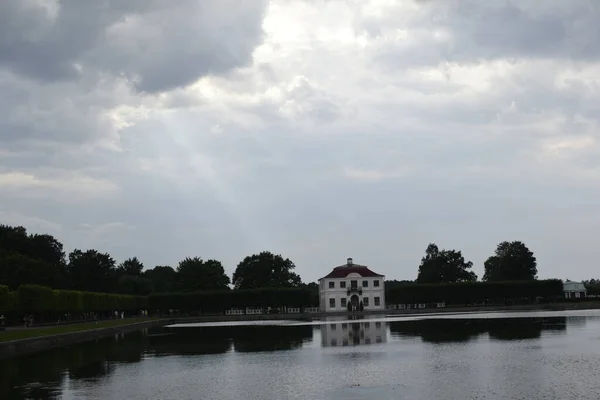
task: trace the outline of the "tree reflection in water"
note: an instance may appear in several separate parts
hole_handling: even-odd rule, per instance
[[[140,362],[146,354],[157,357],[174,355],[183,356],[194,356],[226,353],[231,351],[242,352],[260,352],[296,349],[312,339],[313,327],[309,325],[299,326],[237,326],[202,328],[159,328],[110,337],[90,342],[0,361],[0,399],[46,399],[59,398],[62,394],[64,381],[69,378],[72,389],[81,384],[103,380],[115,373],[119,364]],[[476,339],[480,334],[488,333],[491,340],[512,340],[538,338],[544,332],[564,333],[567,321],[574,324],[585,324],[585,318],[552,317],[548,318],[476,319],[430,319],[389,323],[391,335],[396,337],[415,336],[427,342],[464,342]],[[356,344],[381,343],[386,341],[386,322],[360,321],[340,321],[334,324],[325,324],[328,329],[321,328],[321,335],[330,344],[335,340],[337,346],[344,345],[344,339],[349,345]]]
[[[463,342],[474,340],[484,333],[488,333],[490,338],[496,340],[518,340],[539,338],[543,331],[565,332],[566,328],[566,317],[552,317],[548,318],[507,318],[459,319],[430,319],[395,322],[390,322],[390,331],[392,335],[397,337],[408,336],[420,336],[423,341],[435,343],[452,342]]]
[[[304,342],[312,339],[312,326],[293,326],[287,327],[261,326],[237,327],[199,328],[161,328],[110,337],[94,341],[51,350],[41,353],[0,360],[0,399],[48,399],[59,398],[62,392],[62,386],[65,375],[72,381],[72,385],[77,386],[78,382],[92,382],[104,379],[114,372],[118,364],[140,362],[145,354],[156,356],[167,356],[171,355],[190,356],[224,353],[233,349],[239,352],[290,350],[300,347]]]

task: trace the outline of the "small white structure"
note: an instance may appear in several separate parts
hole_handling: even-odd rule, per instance
[[[587,290],[584,284],[580,282],[567,281],[563,283],[563,290],[565,299],[576,298],[585,298],[587,295]]]
[[[319,291],[320,311],[325,312],[359,311],[361,303],[365,311],[380,310],[385,310],[385,304],[384,275],[373,272],[367,266],[354,264],[352,258],[348,258],[346,264],[336,267],[327,275],[319,280]]]
[[[305,307],[304,310],[305,313],[318,313],[319,311],[319,307]]]

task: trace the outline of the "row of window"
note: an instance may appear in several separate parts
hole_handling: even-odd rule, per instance
[[[335,308],[336,306],[336,299],[334,298],[330,298],[329,301],[330,308]],[[362,300],[364,308],[369,306],[369,297],[364,297]],[[380,297],[374,297],[374,306],[380,306],[381,302],[381,301]],[[341,298],[341,302],[340,304],[342,308],[347,307],[347,299],[345,298]]]
[[[350,283],[350,287],[353,288],[357,288],[358,286],[358,281],[353,279]],[[367,289],[369,281],[367,280],[363,280],[362,283],[362,287]],[[335,281],[330,281],[329,284],[329,288],[334,290],[335,286]],[[373,282],[373,286],[375,287],[379,287],[380,285],[380,281],[378,280],[374,280]],[[344,289],[345,287],[346,289],[346,281],[341,281],[340,284],[340,288]]]
[[[331,341],[331,346],[337,346],[337,340],[336,338],[332,338]],[[349,340],[345,338],[344,337],[342,344],[344,346],[348,346],[349,344]],[[377,337],[376,335],[376,343],[382,343],[382,338],[379,334]],[[371,344],[371,338],[368,337],[364,339],[364,343],[367,344]]]
[[[358,323],[361,324],[364,328],[369,329],[370,327],[370,322],[366,322],[364,323]],[[337,324],[330,324],[330,327],[331,331],[336,331],[337,329]],[[346,323],[342,323],[341,326],[342,330],[347,330],[348,328],[348,324]],[[381,326],[381,322],[375,322],[375,327],[376,329],[380,329],[382,325]]]

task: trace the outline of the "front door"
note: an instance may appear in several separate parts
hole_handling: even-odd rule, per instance
[[[358,295],[355,294],[351,297],[350,302],[352,306],[352,311],[357,311],[359,306],[359,299]]]

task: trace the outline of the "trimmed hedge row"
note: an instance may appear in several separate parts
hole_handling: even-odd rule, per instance
[[[0,312],[15,313],[56,314],[88,312],[102,312],[118,310],[131,311],[147,308],[147,297],[141,296],[100,293],[65,290],[54,290],[40,285],[21,285],[16,291],[10,292],[7,286],[0,285]]]
[[[187,312],[217,313],[233,308],[243,309],[247,307],[253,308],[272,307],[280,307],[284,306],[301,308],[314,306],[318,306],[318,298],[310,289],[300,288],[263,288],[259,289],[236,290],[204,292],[174,293],[151,294],[148,298],[149,309],[165,311],[172,309]]]
[[[296,307],[301,308],[318,306],[318,297],[313,290],[305,288],[268,288],[244,290],[232,290],[180,293],[159,293],[146,296],[138,296],[50,289],[46,287],[35,285],[21,285],[16,292],[9,291],[8,287],[0,285],[0,312],[54,314],[60,313],[105,312],[116,310],[134,311],[147,308],[164,312],[172,309],[185,312],[219,313],[232,308]],[[559,279],[549,280],[504,282],[481,282],[434,284],[408,284],[395,286],[386,291],[386,304],[407,304],[441,302],[451,305],[482,303],[505,303],[526,301],[531,302],[539,298],[549,301],[563,298],[563,285]]]
[[[552,300],[564,297],[563,292],[563,285],[561,280],[555,279],[547,280],[498,282],[476,282],[433,284],[409,284],[396,286],[386,293],[386,304],[407,304],[441,302],[448,304],[464,305],[484,302],[491,303],[504,303],[524,301],[531,302],[538,298],[546,300]]]

